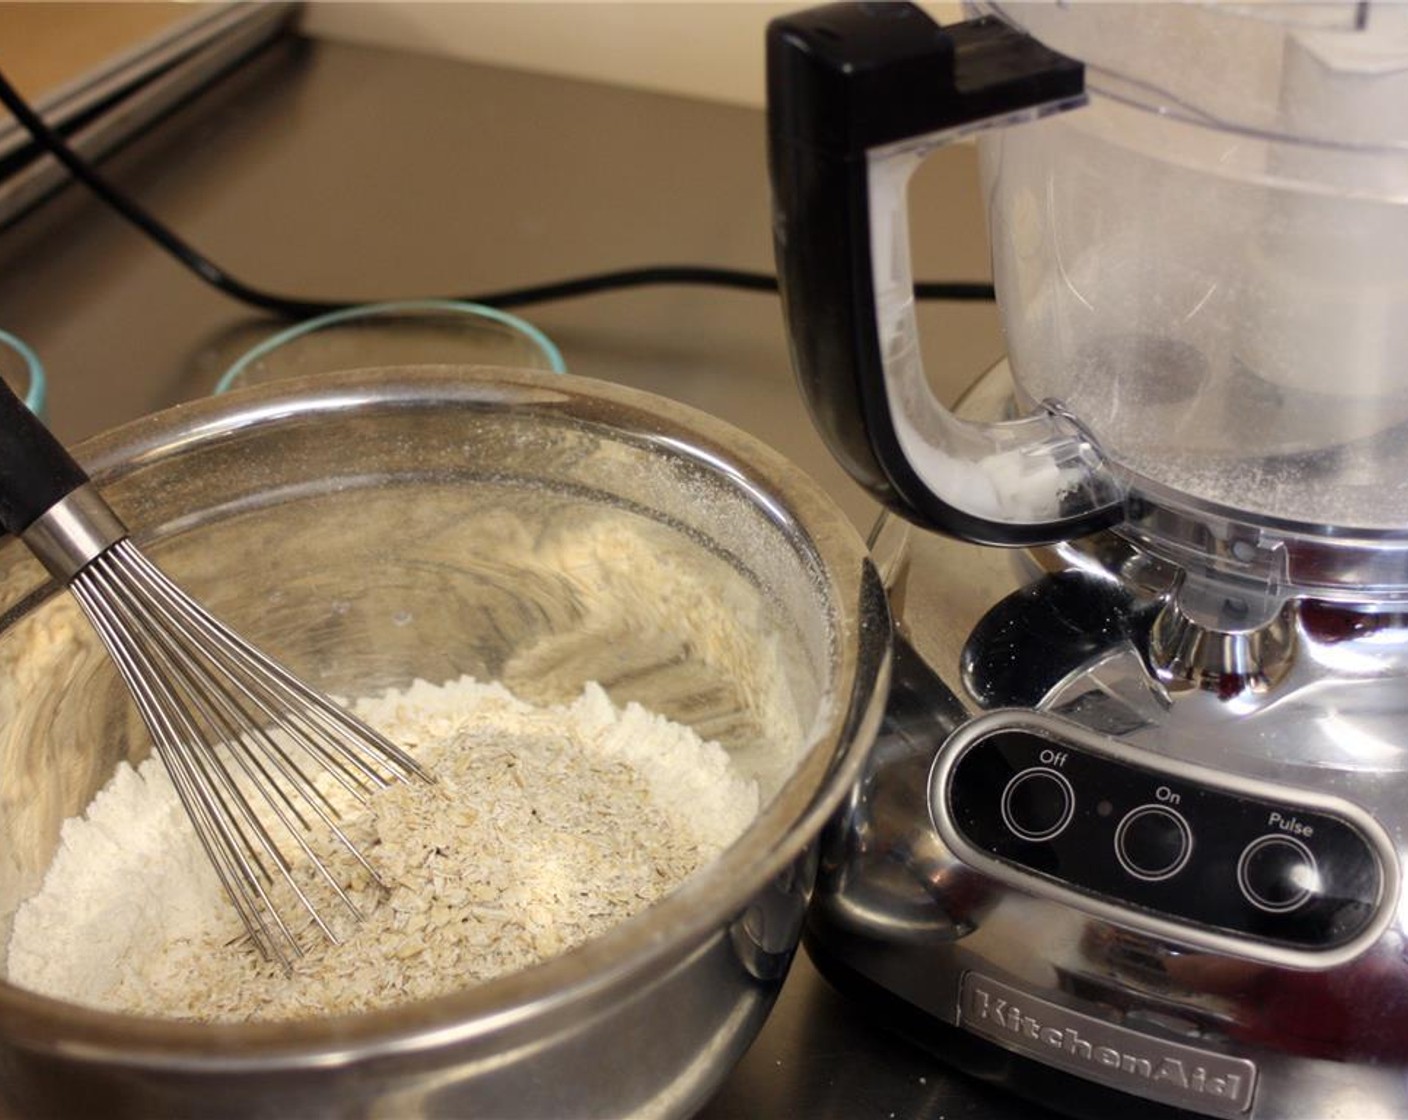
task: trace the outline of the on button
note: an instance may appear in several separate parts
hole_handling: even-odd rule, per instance
[[[1001,805],[1002,818],[1009,830],[1020,838],[1031,841],[1049,840],[1061,833],[1071,821],[1075,804],[1074,792],[1068,780],[1057,771],[1044,767],[1032,767],[1018,773],[1007,784],[1002,794]]]
[[[1164,805],[1144,805],[1126,814],[1117,828],[1114,841],[1117,858],[1125,871],[1136,878],[1151,882],[1162,881],[1175,875],[1188,861],[1193,845],[1191,830],[1182,815]]]

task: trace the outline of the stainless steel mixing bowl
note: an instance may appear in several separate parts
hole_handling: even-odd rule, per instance
[[[598,679],[618,703],[635,699],[720,741],[764,789],[762,813],[738,841],[664,900],[594,942],[526,971],[439,999],[357,1016],[279,1024],[208,1025],[102,1013],[0,984],[0,1108],[22,1116],[560,1116],[683,1115],[700,1105],[758,1031],[790,964],[813,875],[812,839],[851,783],[878,724],[888,675],[889,618],[881,588],[857,534],[813,483],[770,450],[726,425],[666,400],[594,382],[516,371],[437,367],[389,369],[282,383],[178,407],[89,442],[76,451],[146,551],[213,610],[327,690],[347,696],[464,673],[503,681],[535,701],[563,699]],[[149,749],[125,693],[82,617],[14,540],[2,541],[0,559],[0,940],[53,857],[62,819],[81,812],[121,759],[141,759]]]

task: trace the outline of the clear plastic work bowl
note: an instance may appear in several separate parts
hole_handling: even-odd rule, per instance
[[[1366,23],[1357,20],[1358,5],[980,4],[1087,64],[1090,105],[1046,120],[987,132],[980,140],[999,298],[1014,378],[1023,404],[1060,400],[1139,490],[1144,483],[1167,499],[1308,526],[1408,530],[1408,125],[1408,9],[1371,5]]]

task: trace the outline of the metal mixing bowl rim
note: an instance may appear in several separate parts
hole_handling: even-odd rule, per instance
[[[750,899],[772,878],[784,872],[812,842],[855,780],[882,716],[890,668],[891,622],[883,589],[860,536],[820,486],[773,449],[721,420],[672,400],[618,385],[571,376],[487,367],[391,367],[277,382],[176,406],[94,437],[74,450],[100,486],[193,440],[218,440],[252,424],[354,407],[423,405],[430,393],[437,402],[570,410],[575,416],[631,423],[630,434],[698,458],[766,499],[767,513],[808,526],[806,537],[831,585],[835,631],[855,633],[855,643],[842,648],[834,680],[837,690],[812,726],[797,766],[738,841],[660,902],[582,946],[533,967],[431,1000],[346,1016],[285,1022],[201,1023],[123,1015],[86,1008],[0,983],[0,1009],[8,1038],[29,1048],[131,1065],[231,1071],[289,1066],[335,1066],[455,1042],[492,1039],[563,1005],[613,998],[635,977],[701,945],[724,924],[740,918]]]

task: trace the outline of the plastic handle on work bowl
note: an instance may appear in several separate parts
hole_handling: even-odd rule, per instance
[[[1054,401],[1022,420],[986,423],[957,418],[933,396],[920,359],[910,259],[906,189],[914,169],[934,148],[975,130],[1033,119],[1084,104],[1083,67],[996,19],[984,18],[942,28],[914,4],[833,4],[774,20],[768,28],[769,155],[773,190],[775,247],[794,366],[812,416],[841,464],[877,498],[914,522],[983,544],[1029,545],[1083,535],[1122,519],[1123,490],[1088,435]]]

